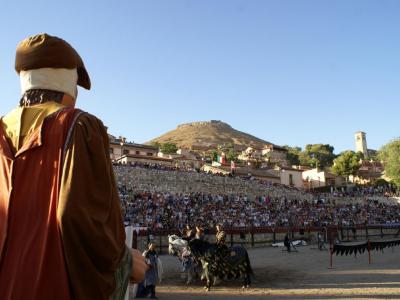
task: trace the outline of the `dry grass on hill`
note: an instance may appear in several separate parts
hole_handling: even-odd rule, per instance
[[[244,149],[250,146],[254,148],[262,148],[267,145],[270,145],[271,143],[258,138],[246,133],[234,129],[229,125],[220,121],[212,121],[208,122],[196,122],[179,125],[176,129],[168,132],[163,135],[148,142],[148,143],[155,142],[163,143],[168,142],[176,144],[180,148],[184,148],[196,150],[205,150],[216,149],[218,145],[227,145],[231,144],[236,146],[236,147]]]

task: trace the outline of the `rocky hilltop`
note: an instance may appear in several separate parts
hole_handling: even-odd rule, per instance
[[[233,145],[238,149],[244,149],[248,147],[258,148],[262,148],[267,145],[272,144],[249,134],[237,130],[233,128],[228,124],[221,121],[211,120],[212,121],[195,122],[178,125],[176,129],[168,132],[146,143],[158,142],[163,143],[168,142],[176,144],[179,148],[183,148],[195,150],[208,150],[215,149],[219,146],[224,146]]]

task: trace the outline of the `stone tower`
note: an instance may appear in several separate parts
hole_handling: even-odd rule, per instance
[[[363,153],[365,158],[369,157],[368,156],[367,144],[366,137],[366,133],[362,132],[363,131],[359,131],[355,133],[355,140],[356,148],[356,152],[361,152]]]

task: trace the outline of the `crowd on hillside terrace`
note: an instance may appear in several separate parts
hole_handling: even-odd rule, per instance
[[[357,185],[346,191],[344,187],[340,188],[334,188],[331,192],[327,193],[316,192],[310,191],[313,193],[320,196],[331,197],[348,197],[352,198],[361,197],[375,196],[392,197],[398,196],[399,192],[395,185],[390,184],[376,185]]]
[[[176,171],[197,172],[202,172],[199,170],[197,170],[188,165],[186,166],[172,166],[155,163],[143,162],[131,162],[127,164],[115,163],[114,161],[113,165],[114,167],[139,168],[149,169],[167,171]]]
[[[364,186],[359,185],[347,190],[343,187],[335,188],[331,188],[331,191],[327,192],[321,192],[317,190],[306,190],[258,179],[247,176],[248,177],[240,177],[231,175],[228,177],[233,177],[240,180],[252,180],[256,183],[266,186],[275,197],[282,196],[295,195],[296,200],[310,200],[316,198],[326,200],[333,200],[336,198],[340,198],[344,200],[356,200],[354,199],[362,200],[366,198],[375,196],[380,197],[388,197],[399,196],[399,191],[395,185],[389,184],[376,186],[372,185]],[[221,175],[204,172],[188,167],[184,167],[178,168],[170,166],[166,166],[155,163],[144,163],[134,162],[127,165],[123,164],[114,164],[114,169],[116,173],[121,173],[125,176],[129,176],[129,173],[121,171],[131,168],[138,168],[149,169],[161,172],[176,171],[185,172],[189,177],[192,172],[201,173],[205,176],[221,176]]]
[[[317,199],[313,201],[302,201],[280,197],[262,196],[251,202],[245,195],[222,195],[151,193],[147,192],[138,193],[122,187],[120,187],[120,196],[125,223],[137,227],[145,227],[154,230],[158,229],[173,230],[182,230],[187,224],[200,226],[204,228],[213,228],[217,224],[222,224],[226,227],[274,227],[344,225],[344,226],[382,224],[400,224],[400,206],[387,204],[376,201],[367,201],[355,204],[338,202],[334,200],[321,201]]]

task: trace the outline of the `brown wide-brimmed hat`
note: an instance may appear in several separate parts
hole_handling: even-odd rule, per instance
[[[16,50],[15,67],[18,74],[23,70],[25,71],[42,68],[54,68],[77,69],[78,75],[78,80],[77,84],[89,90],[91,87],[91,82],[87,71],[81,58],[75,49],[63,39],[43,33],[29,37],[19,43]]]

